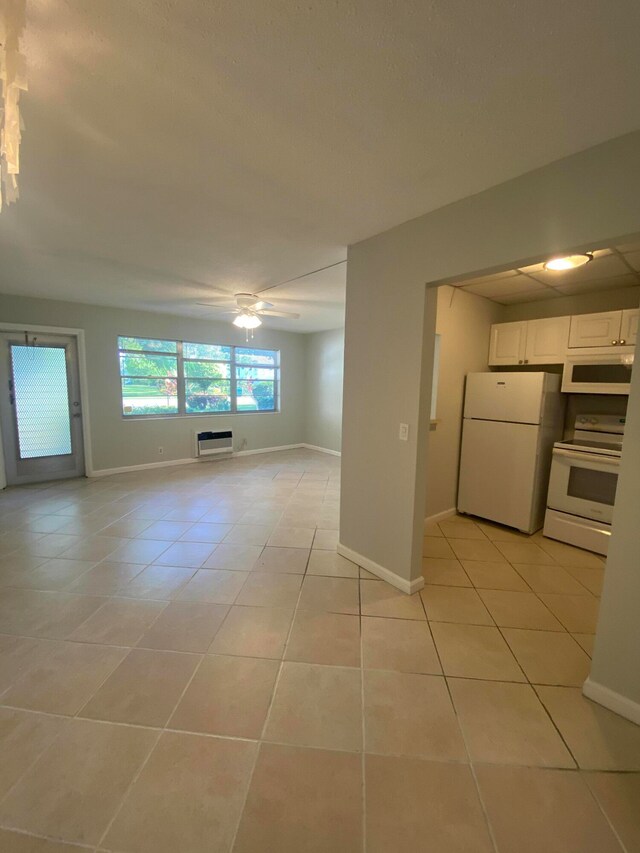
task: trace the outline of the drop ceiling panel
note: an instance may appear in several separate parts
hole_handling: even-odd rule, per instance
[[[640,247],[638,251],[630,252],[624,256],[627,263],[635,270],[640,271]]]
[[[520,275],[499,279],[493,278],[478,283],[474,280],[474,284],[462,285],[465,291],[489,298],[498,298],[504,295],[523,293],[536,292],[547,289],[544,285],[534,281],[526,276]]]
[[[637,276],[630,274],[605,279],[586,282],[576,282],[559,285],[556,289],[561,293],[566,295],[577,294],[584,292],[602,291],[632,286],[636,286],[640,283]]]

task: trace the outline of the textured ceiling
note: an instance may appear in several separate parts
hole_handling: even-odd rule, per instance
[[[0,214],[0,291],[197,315],[204,311],[194,303],[238,290],[253,292],[345,258],[347,244],[554,160],[640,127],[640,4],[635,0],[530,0],[526,3],[515,0],[260,0],[29,0],[27,47],[30,87],[23,100],[25,123],[20,202]],[[343,265],[269,292],[268,299],[303,314],[300,321],[267,321],[270,326],[304,331],[341,325],[345,269]]]

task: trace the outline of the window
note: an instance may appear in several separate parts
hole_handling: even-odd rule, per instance
[[[279,351],[189,342],[182,342],[126,337],[118,337],[118,346],[122,392],[122,412],[125,417],[187,415],[248,412],[273,412],[278,410],[279,369]]]

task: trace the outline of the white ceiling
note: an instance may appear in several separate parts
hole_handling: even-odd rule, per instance
[[[0,214],[0,291],[200,316],[196,302],[237,291],[255,291],[345,258],[348,244],[549,162],[640,127],[640,4],[635,0],[530,0],[526,3],[503,0],[188,0],[30,0],[27,40],[30,86],[22,101],[25,121],[20,202]],[[303,314],[301,321],[267,321],[270,326],[305,331],[338,326],[342,323],[345,267],[269,291],[268,299]]]
[[[491,275],[465,280],[454,285],[466,291],[504,305],[545,300],[594,291],[602,291],[631,286],[640,287],[640,242],[593,251],[593,260],[572,270],[562,271],[545,270],[543,262]]]

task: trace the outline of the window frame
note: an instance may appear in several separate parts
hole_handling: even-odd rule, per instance
[[[279,349],[270,349],[263,347],[252,347],[229,344],[174,340],[163,338],[142,338],[132,335],[117,335],[116,348],[120,394],[120,414],[122,419],[127,421],[151,419],[216,417],[220,416],[225,417],[240,415],[271,415],[281,413],[281,353]],[[122,392],[122,379],[135,377],[123,377],[120,366],[120,354],[131,355],[142,354],[175,356],[177,361],[177,392],[178,410],[166,413],[125,414],[124,409],[124,398]],[[230,391],[231,405],[228,411],[214,411],[188,412],[186,406],[186,382],[197,377],[188,377],[185,373],[184,362],[209,361],[213,363],[230,364]],[[241,363],[239,367],[259,367],[274,370],[274,409],[238,409],[237,405],[236,350],[259,349],[274,354],[274,365],[268,365],[253,363]],[[177,345],[175,353],[153,350],[134,350],[120,347],[120,339],[160,340]],[[220,358],[210,359],[202,356],[184,357],[184,344],[223,347],[230,350],[230,357],[228,362]]]

